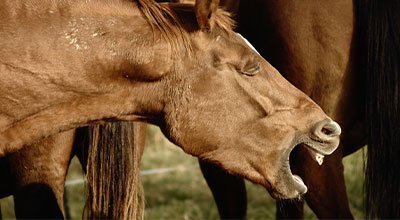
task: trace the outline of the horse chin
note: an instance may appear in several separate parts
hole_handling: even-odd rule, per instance
[[[301,199],[302,197],[308,190],[307,186],[305,185],[303,181],[299,176],[293,174],[285,181],[287,185],[291,185],[291,187],[286,186],[284,192],[282,189],[270,192],[271,196],[275,199],[279,200],[288,199]]]
[[[273,198],[278,199],[298,199],[302,197],[307,191],[308,189],[301,178],[301,177],[292,173],[290,168],[289,161],[289,155],[287,159],[287,160],[284,161],[281,169],[280,170],[278,177],[278,183],[277,181],[274,187],[276,189],[271,192],[270,193]]]

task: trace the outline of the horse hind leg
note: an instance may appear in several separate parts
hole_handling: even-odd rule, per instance
[[[246,191],[245,184],[243,179],[229,174],[220,168],[216,166],[205,161],[199,160],[200,167],[204,177],[212,193],[218,209],[219,214],[222,219],[246,219],[246,212],[247,204]]]

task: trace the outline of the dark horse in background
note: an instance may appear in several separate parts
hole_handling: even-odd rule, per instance
[[[298,176],[292,175],[289,165],[289,155],[297,144],[306,143],[309,149],[323,155],[330,155],[338,146],[341,129],[312,100],[282,77],[274,68],[252,49],[243,38],[232,30],[232,22],[226,12],[216,9],[215,5],[199,3],[196,11],[192,6],[171,4],[158,4],[151,0],[68,1],[35,0],[29,1],[3,0],[0,4],[0,97],[0,156],[7,156],[6,169],[16,180],[0,179],[2,194],[7,193],[7,184],[18,189],[22,197],[28,191],[38,189],[50,194],[57,194],[48,201],[61,203],[63,183],[73,144],[85,143],[85,135],[75,133],[74,129],[90,126],[86,139],[89,146],[87,164],[88,199],[86,204],[88,218],[138,219],[143,217],[143,200],[139,175],[139,166],[142,150],[137,146],[136,129],[130,121],[141,121],[158,125],[166,136],[187,153],[217,165],[235,175],[243,177],[263,186],[276,198],[297,198],[306,192],[307,188]],[[56,213],[41,209],[43,217],[62,217],[62,207]],[[15,198],[26,205],[38,203],[33,199],[23,201],[21,196]],[[246,135],[238,136],[244,130]],[[32,158],[41,157],[41,161]]]
[[[342,158],[354,152],[366,144],[368,144],[365,187],[366,199],[366,218],[400,218],[400,102],[400,13],[400,1],[360,0],[317,1],[308,0],[285,1],[261,0],[248,1],[244,0],[228,6],[235,9],[239,32],[253,44],[263,57],[267,59],[292,83],[312,98],[333,118],[339,122],[343,130],[340,147],[333,155],[326,157],[322,167],[318,165],[313,157],[309,156],[307,150],[300,146],[291,154],[291,167],[293,172],[301,176],[309,189],[304,199],[319,218],[353,218],[348,205],[343,172]],[[204,174],[216,200],[219,211],[222,218],[244,218],[246,214],[246,193],[243,180],[229,175],[206,163],[200,162]],[[277,218],[301,218],[303,213],[303,202],[289,201],[278,201]]]

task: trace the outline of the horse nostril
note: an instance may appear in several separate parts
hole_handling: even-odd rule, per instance
[[[319,139],[323,140],[327,140],[329,139],[338,137],[341,133],[341,129],[339,125],[335,122],[331,120],[326,120],[319,122],[315,128],[314,133]]]
[[[334,121],[330,121],[330,122],[323,126],[321,130],[322,133],[328,136],[333,137],[339,136],[341,133],[341,129],[339,125],[335,122]]]
[[[322,128],[321,132],[329,136],[333,133],[333,131],[327,128]]]

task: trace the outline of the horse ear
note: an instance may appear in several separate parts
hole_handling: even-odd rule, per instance
[[[210,30],[211,26],[210,21],[211,18],[213,13],[217,10],[219,4],[219,0],[196,0],[195,5],[195,12],[198,24],[201,30],[206,31]]]

